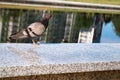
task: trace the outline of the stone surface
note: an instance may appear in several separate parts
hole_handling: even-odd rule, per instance
[[[91,72],[94,71],[103,71],[116,70],[120,70],[120,44],[41,44],[38,46],[34,46],[31,44],[14,44],[6,43],[4,44],[0,44],[0,78],[7,77],[25,76],[36,75],[56,74],[69,73]]]
[[[88,72],[74,73],[59,74],[54,74],[42,75],[38,75],[24,76],[13,77],[7,78],[0,78],[0,80],[120,80],[120,73],[119,75],[120,71],[98,71],[96,72]]]

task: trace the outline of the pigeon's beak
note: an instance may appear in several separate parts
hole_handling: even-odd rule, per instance
[[[12,37],[10,36],[7,40],[7,42],[12,42]]]
[[[9,42],[11,42],[15,40],[17,40],[13,38],[13,35],[10,35],[8,39]]]

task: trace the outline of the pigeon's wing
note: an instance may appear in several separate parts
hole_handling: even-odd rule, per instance
[[[43,24],[39,22],[34,22],[36,23],[33,23],[27,27],[27,29],[29,33],[30,36],[32,37],[36,37],[41,35],[45,30],[45,28]]]

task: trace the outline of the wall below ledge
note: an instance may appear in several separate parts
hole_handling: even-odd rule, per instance
[[[112,71],[103,71],[89,72],[74,73],[57,74],[52,74],[42,75],[38,75],[24,76],[12,77],[4,78],[0,78],[0,80],[120,80],[120,70],[114,70]]]

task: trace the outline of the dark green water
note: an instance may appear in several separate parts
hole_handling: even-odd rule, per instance
[[[45,33],[41,36],[39,40],[42,42],[53,43],[59,43],[64,42],[73,43],[77,43],[79,38],[79,34],[81,30],[82,33],[85,32],[89,33],[88,32],[92,27],[94,28],[93,37],[94,38],[91,38],[93,43],[109,43],[114,42],[112,43],[120,42],[120,15],[114,14],[102,14],[94,13],[76,12],[69,12],[55,11],[51,11],[52,17],[49,22],[49,24],[48,28]],[[19,31],[24,28],[25,28],[32,23],[38,21],[42,18],[42,16],[44,13],[44,11],[34,10],[28,10],[10,9],[0,9],[0,42],[7,42],[8,37],[12,34]],[[32,41],[29,39],[24,39],[22,40],[15,41],[13,42],[28,43]],[[83,37],[86,38],[88,37]]]

